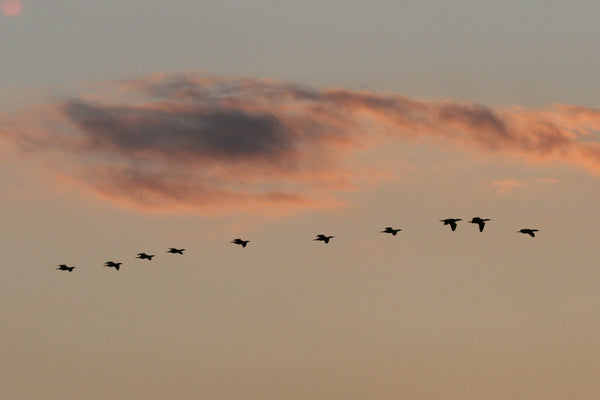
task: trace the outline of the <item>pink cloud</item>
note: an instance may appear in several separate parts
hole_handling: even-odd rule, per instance
[[[10,16],[15,16],[20,15],[23,9],[23,5],[21,1],[19,0],[5,0],[0,3],[0,8],[5,15]]]
[[[114,94],[102,102],[98,96],[76,98],[27,110],[0,126],[1,135],[35,156],[47,160],[55,171],[93,192],[124,205],[155,210],[195,209],[200,211],[243,209],[290,212],[296,209],[340,205],[337,193],[362,188],[378,180],[394,179],[392,170],[380,165],[374,166],[357,159],[365,151],[394,142],[422,140],[433,145],[454,145],[480,152],[496,153],[537,163],[565,163],[582,167],[594,173],[600,173],[600,144],[595,138],[600,125],[600,110],[574,106],[556,105],[544,110],[530,110],[519,108],[492,109],[478,103],[417,101],[399,95],[337,89],[320,90],[267,79],[237,79],[196,74],[159,74],[115,84]],[[507,180],[494,184],[499,190],[512,190],[519,182]]]

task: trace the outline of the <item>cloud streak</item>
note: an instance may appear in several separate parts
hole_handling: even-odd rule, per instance
[[[594,173],[600,173],[600,145],[596,137],[600,126],[600,110],[581,107],[556,105],[544,110],[531,110],[515,107],[495,110],[477,103],[417,101],[400,95],[338,89],[321,90],[267,79],[239,79],[192,74],[158,74],[115,84],[113,98],[83,96],[25,111],[0,125],[1,134],[21,149],[51,162],[57,174],[111,200],[131,206],[160,210],[194,209],[199,211],[236,209],[290,212],[300,208],[339,205],[338,192],[357,189],[375,179],[389,179],[390,171],[372,167],[366,172],[356,156],[367,150],[394,142],[424,140],[433,145],[453,145],[479,152],[497,153],[538,163],[564,163],[582,167]]]

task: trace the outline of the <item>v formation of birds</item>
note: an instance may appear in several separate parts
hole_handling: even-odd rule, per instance
[[[483,232],[486,222],[491,220],[487,218],[473,217],[469,223],[478,224],[479,232]],[[452,231],[456,230],[459,221],[463,220],[459,218],[449,218],[440,220],[445,225],[449,225]],[[318,234],[312,241],[320,241],[326,244],[336,236],[322,234]],[[535,238],[535,232],[540,231],[537,229],[527,228],[523,228],[516,232],[521,233]],[[114,268],[118,271],[123,263],[122,262],[106,261],[103,267]],[[394,236],[403,229],[390,227],[389,226],[384,228],[380,233],[388,233]],[[245,248],[251,240],[244,240],[240,238],[235,238],[230,243],[236,244]],[[151,261],[155,255],[151,255],[140,251],[135,258],[145,260]],[[73,266],[68,266],[65,264],[60,264],[56,269],[58,270],[71,272],[77,267]],[[186,249],[170,248],[165,252],[169,253],[183,255]]]

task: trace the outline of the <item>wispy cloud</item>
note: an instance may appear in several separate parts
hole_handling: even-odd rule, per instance
[[[511,178],[504,179],[500,180],[496,180],[491,182],[492,187],[500,194],[511,194],[518,190],[526,187],[531,188],[538,188],[542,186],[547,187],[551,185],[558,185],[562,183],[557,179],[549,177],[544,178],[522,179],[518,180]]]
[[[505,179],[493,181],[492,186],[496,189],[498,193],[503,194],[512,193],[516,189],[521,187],[525,185],[523,181],[510,178]]]
[[[600,110],[571,106],[554,106],[544,110],[529,110],[520,108],[492,109],[477,103],[417,101],[400,95],[338,89],[321,90],[267,79],[238,79],[192,74],[158,74],[115,84],[115,94],[103,100],[96,96],[83,96],[25,111],[0,126],[2,134],[23,149],[43,158],[52,158],[57,173],[112,200],[132,206],[159,209],[193,208],[198,210],[243,208],[284,212],[306,207],[325,207],[339,204],[336,192],[359,188],[374,178],[388,179],[391,172],[371,166],[366,174],[354,157],[362,151],[394,141],[428,140],[431,144],[464,146],[474,151],[499,153],[537,163],[558,162],[580,166],[600,174],[600,145],[595,134],[600,128]],[[498,183],[498,190],[507,190],[515,184],[507,181]]]

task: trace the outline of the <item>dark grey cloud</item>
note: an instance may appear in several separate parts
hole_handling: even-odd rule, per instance
[[[242,110],[230,109],[217,109],[198,106],[184,106],[176,104],[165,107],[137,107],[126,105],[115,105],[107,106],[79,100],[73,100],[64,104],[62,108],[67,121],[75,125],[81,134],[82,144],[92,152],[117,151],[123,154],[141,157],[145,155],[160,156],[171,161],[187,161],[199,158],[207,160],[219,159],[234,162],[260,159],[274,162],[281,157],[292,157],[294,152],[293,136],[276,116],[270,113],[249,113]]]

